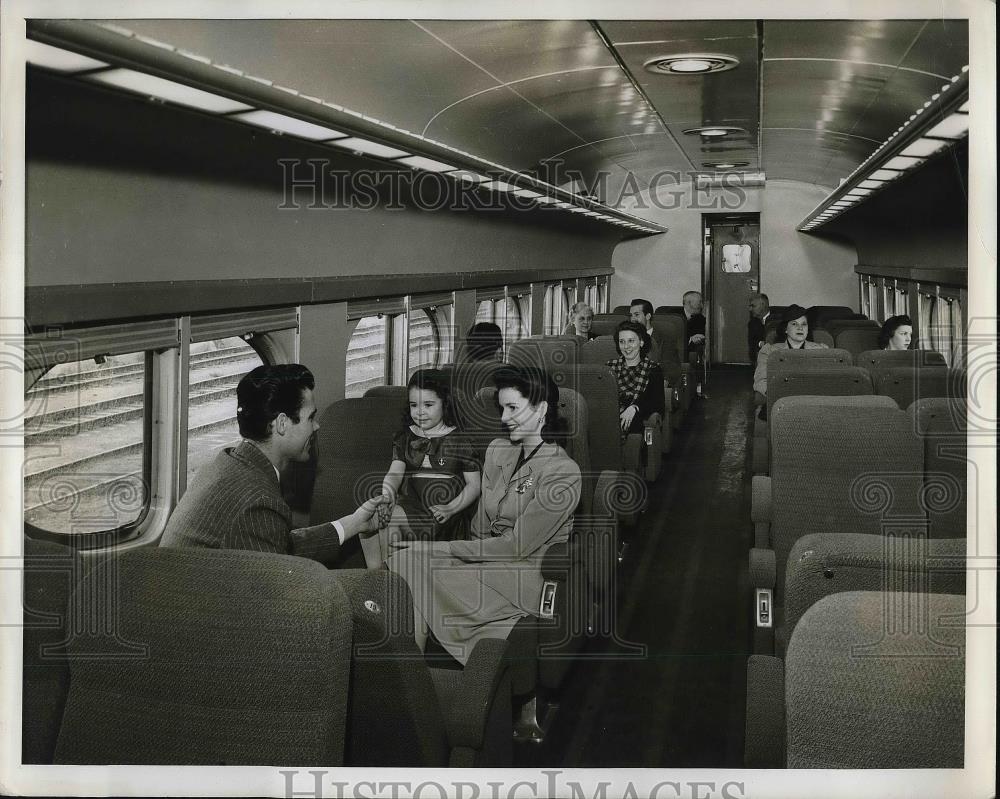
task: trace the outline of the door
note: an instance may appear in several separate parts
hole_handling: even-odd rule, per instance
[[[747,341],[748,305],[750,296],[759,290],[759,222],[755,220],[743,220],[734,222],[709,222],[709,277],[711,305],[711,323],[712,361],[720,363],[749,364]]]

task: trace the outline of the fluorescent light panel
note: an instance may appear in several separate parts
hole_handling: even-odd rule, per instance
[[[968,133],[969,126],[968,115],[955,113],[940,122],[923,135],[934,138],[960,138]]]
[[[923,159],[909,156],[895,156],[883,165],[886,169],[903,170],[909,169],[923,162]]]
[[[898,177],[899,173],[895,171],[883,169],[878,169],[869,175],[869,179],[875,180],[888,181],[892,180]]]
[[[486,183],[490,181],[490,178],[484,176],[469,170],[458,169],[449,172],[448,174],[460,180],[472,183]]]
[[[411,155],[405,151],[365,139],[357,137],[350,137],[330,142],[330,145],[353,151],[388,159],[396,158]]]
[[[498,180],[494,180],[484,184],[483,187],[495,191],[512,192],[516,191],[516,187],[503,181]]]
[[[281,114],[265,110],[255,110],[244,114],[236,114],[233,118],[250,124],[316,141],[347,137],[345,133]]]
[[[32,40],[26,40],[27,62],[61,72],[70,73],[110,66],[107,63]]]
[[[88,80],[149,96],[212,113],[228,113],[239,111],[251,110],[251,106],[204,91],[147,74],[125,69],[115,69],[86,76]]]
[[[900,152],[900,156],[911,157],[927,157],[939,151],[947,146],[947,142],[938,139],[920,138],[912,143]]]
[[[517,196],[528,198],[538,198],[543,196],[539,193],[528,189],[517,189],[512,192]]]
[[[881,187],[885,181],[869,179],[859,182],[858,187],[863,188],[872,189]]]
[[[456,169],[454,166],[422,156],[410,156],[408,157],[399,159],[399,163],[405,164],[414,168],[432,172],[446,172],[453,173]]]

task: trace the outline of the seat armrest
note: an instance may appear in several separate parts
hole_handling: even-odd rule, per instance
[[[492,703],[505,673],[509,665],[504,656],[507,648],[507,641],[503,639],[482,639],[476,644],[463,670],[430,668],[431,675],[442,712],[449,741],[451,747],[467,747],[477,750],[483,747],[486,726]]]
[[[783,768],[785,764],[785,678],[783,661],[777,657],[764,655],[750,655],[747,665],[746,715],[745,729],[744,765],[749,768]]]
[[[749,574],[752,587],[773,589],[775,585],[776,573],[776,557],[773,550],[755,547],[750,550],[749,559]]]
[[[752,491],[751,520],[755,523],[770,523],[772,519],[772,489],[771,478],[767,476],[755,475],[752,479],[751,487]]]

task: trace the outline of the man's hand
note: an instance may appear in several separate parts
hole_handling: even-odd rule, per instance
[[[704,334],[694,334],[689,339],[689,344],[700,344],[704,342],[706,338]]]
[[[367,500],[353,513],[340,519],[340,524],[344,531],[345,540],[362,532],[371,532],[379,528],[378,510],[391,500],[387,495],[380,495]]]

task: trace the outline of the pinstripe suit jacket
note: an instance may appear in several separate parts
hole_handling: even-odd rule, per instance
[[[340,550],[338,533],[331,523],[293,530],[291,510],[282,497],[275,469],[265,455],[254,445],[244,440],[237,447],[225,449],[201,469],[172,514],[160,543],[161,546],[218,548],[270,552],[300,556],[330,564]]]

